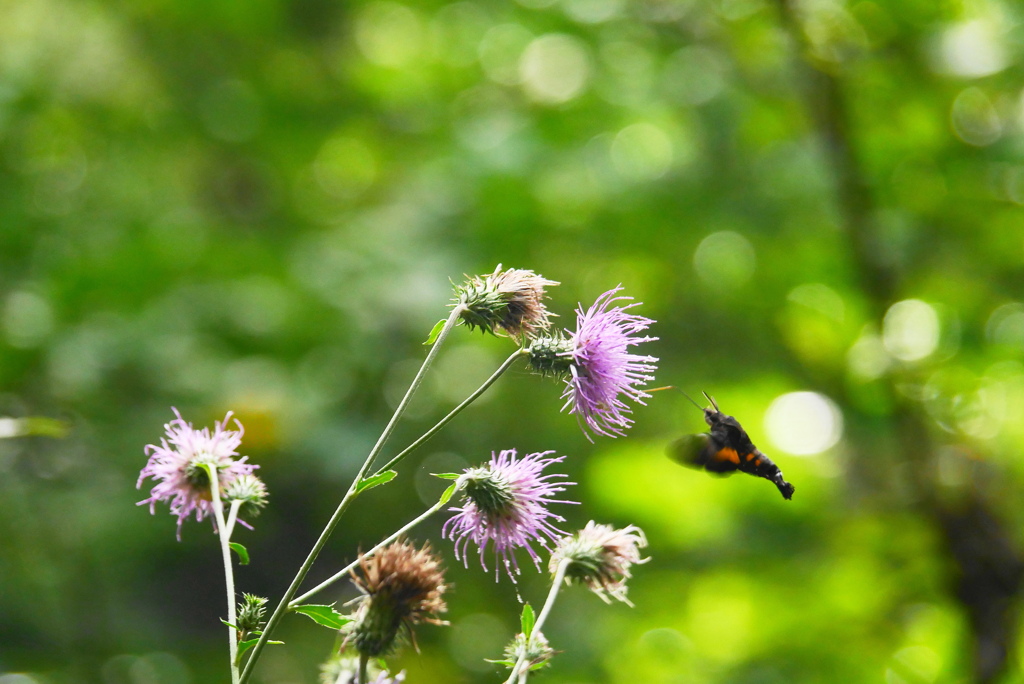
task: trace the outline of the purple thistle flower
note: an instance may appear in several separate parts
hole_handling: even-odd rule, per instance
[[[233,414],[229,411],[222,422],[215,423],[213,435],[208,428],[197,430],[183,420],[176,408],[172,408],[177,419],[165,425],[166,434],[159,445],[149,444],[144,449],[150,459],[140,473],[136,488],[141,488],[144,479],[150,477],[157,481],[148,498],[137,505],[149,504],[151,513],[155,513],[155,503],[162,501],[169,503],[171,513],[178,516],[177,536],[180,542],[181,525],[194,511],[197,522],[213,512],[210,479],[203,465],[207,464],[217,469],[218,481],[221,492],[239,476],[251,474],[258,466],[246,463],[247,457],[235,459],[245,429],[236,418],[237,431],[224,429]]]
[[[450,508],[457,513],[443,525],[442,535],[454,541],[456,558],[462,560],[468,568],[468,548],[471,542],[478,547],[481,566],[486,570],[485,554],[489,544],[493,542],[496,580],[500,571],[497,565],[499,557],[513,583],[520,570],[513,552],[517,548],[526,548],[536,567],[540,568],[540,559],[531,542],[547,547],[548,540],[555,541],[563,534],[551,521],[560,522],[565,519],[547,510],[547,505],[553,503],[577,503],[550,498],[574,482],[551,481],[566,475],[557,474],[541,475],[542,471],[549,465],[563,461],[565,457],[545,458],[554,451],[531,453],[517,460],[515,448],[492,454],[489,465],[467,469],[456,481],[463,496],[463,506]]]
[[[563,408],[576,415],[581,428],[587,438],[593,441],[588,431],[609,437],[624,436],[624,430],[632,425],[631,410],[624,401],[624,397],[641,404],[649,395],[640,388],[655,378],[651,374],[656,368],[657,358],[629,353],[630,346],[658,339],[650,336],[641,337],[636,334],[646,329],[655,321],[629,312],[638,302],[619,306],[615,302],[632,301],[632,297],[614,296],[623,289],[621,285],[602,294],[586,313],[581,306],[577,310],[577,331],[568,333],[568,338],[558,336],[539,339],[530,346],[530,360],[533,367],[540,372],[562,375],[567,383],[562,398],[566,400]]]

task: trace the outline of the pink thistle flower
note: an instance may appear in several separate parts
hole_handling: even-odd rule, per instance
[[[144,478],[151,477],[157,482],[150,492],[150,496],[137,505],[149,504],[151,513],[155,513],[156,502],[167,502],[170,506],[170,512],[178,517],[177,536],[180,542],[182,522],[194,513],[197,522],[213,512],[210,479],[203,465],[209,465],[217,470],[219,487],[222,493],[237,477],[251,474],[258,466],[246,462],[247,456],[236,459],[244,430],[240,422],[235,420],[238,430],[224,429],[233,414],[229,411],[222,422],[216,422],[212,435],[208,428],[197,430],[183,420],[176,408],[172,408],[177,419],[165,425],[166,434],[159,445],[149,444],[144,449],[150,459],[140,473],[136,488],[141,488]]]
[[[592,440],[588,431],[610,437],[622,436],[634,421],[629,416],[631,410],[623,399],[630,399],[640,404],[650,396],[641,388],[652,379],[658,358],[630,353],[630,347],[659,338],[637,335],[656,321],[628,312],[639,303],[618,306],[615,302],[632,301],[632,297],[614,296],[623,289],[621,285],[602,294],[588,310],[577,308],[577,329],[566,336],[547,337],[536,340],[529,349],[531,366],[542,373],[562,375],[566,383],[562,398],[566,400],[563,408],[576,415],[581,428],[588,439]]]
[[[525,548],[539,570],[540,558],[530,543],[535,542],[547,548],[548,540],[555,541],[563,534],[552,522],[563,522],[564,518],[550,512],[546,507],[552,503],[577,503],[551,498],[557,493],[576,483],[553,480],[566,477],[560,474],[541,475],[549,465],[563,461],[565,457],[545,458],[554,451],[531,453],[517,460],[515,448],[494,453],[488,465],[467,469],[457,480],[463,499],[463,506],[450,508],[457,513],[443,525],[442,535],[454,542],[456,556],[468,568],[468,548],[471,543],[477,546],[482,567],[486,570],[485,554],[489,545],[493,544],[496,580],[499,573],[499,558],[512,582],[520,570],[513,551],[518,548]]]

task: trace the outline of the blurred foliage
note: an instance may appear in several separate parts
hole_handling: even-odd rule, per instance
[[[740,475],[724,480],[675,467],[663,451],[678,434],[703,430],[700,414],[678,394],[657,393],[628,438],[588,443],[560,407],[558,384],[515,370],[405,464],[398,479],[359,500],[311,573],[318,582],[435,500],[445,484],[428,476],[481,461],[494,449],[559,450],[583,504],[563,510],[573,528],[590,519],[644,527],[653,560],[634,573],[633,608],[605,605],[584,590],[565,591],[545,632],[560,654],[544,677],[549,682],[890,682],[1022,681],[1017,627],[1024,441],[1024,15],[1019,4],[992,0],[803,0],[796,7],[766,0],[224,1],[0,0],[0,417],[48,416],[70,425],[68,437],[1,435],[0,462],[0,671],[1,682],[173,683],[225,681],[222,580],[215,540],[206,524],[188,524],[176,543],[173,517],[134,506],[143,445],[157,441],[174,405],[199,426],[234,410],[246,427],[245,449],[270,487],[271,503],[252,531],[238,533],[254,562],[238,570],[238,590],[279,597],[325,522],[425,353],[421,343],[450,299],[448,279],[506,264],[559,280],[551,305],[571,328],[574,308],[621,282],[658,324],[659,382],[711,393],[798,488],[789,503],[767,482]],[[518,626],[518,595],[539,605],[547,579],[527,568],[517,588],[449,558],[451,629],[425,627],[399,660],[411,683],[500,681],[491,664]],[[511,349],[509,342],[456,331],[385,455],[394,454],[481,382]],[[291,616],[257,670],[260,682],[313,682],[334,641],[308,620]],[[1009,637],[1006,653],[978,652],[987,626]],[[970,593],[1003,568],[1009,577],[991,601]],[[419,530],[441,549],[439,518]],[[997,619],[971,622],[979,607],[995,606]]]

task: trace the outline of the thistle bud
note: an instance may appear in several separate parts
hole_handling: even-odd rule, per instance
[[[500,263],[493,273],[482,277],[474,276],[456,288],[457,302],[463,307],[462,320],[470,329],[479,328],[484,331],[497,334],[496,328],[501,328],[517,342],[534,337],[537,333],[550,327],[550,315],[542,301],[546,296],[545,287],[558,285],[558,282],[546,279],[532,271],[520,269],[501,270]]]
[[[626,595],[627,591],[626,582],[631,576],[630,569],[631,565],[645,562],[650,559],[641,559],[639,549],[647,546],[647,541],[641,529],[632,525],[622,529],[616,529],[610,525],[598,524],[591,521],[584,528],[573,535],[561,539],[551,557],[549,569],[554,575],[562,561],[567,561],[565,576],[566,583],[580,583],[585,585],[606,602],[610,603],[609,596],[632,606]]]
[[[555,652],[550,646],[545,636],[540,632],[535,630],[533,635],[529,639],[522,633],[517,634],[504,650],[504,660],[499,662],[506,665],[509,669],[513,669],[522,656],[524,665],[520,671],[535,671],[549,666]]]
[[[546,376],[566,377],[570,374],[573,362],[574,341],[560,332],[534,339],[528,348],[529,362],[532,369],[539,374]]]
[[[399,631],[403,629],[411,638],[413,626],[421,622],[447,624],[435,617],[447,608],[442,596],[447,589],[439,559],[432,554],[429,543],[417,550],[412,542],[396,541],[370,557],[361,556],[359,562],[361,575],[353,574],[352,582],[365,595],[355,613],[355,621],[348,626],[346,642],[352,644],[361,655],[372,657],[382,656],[393,650]]]
[[[236,625],[239,631],[244,635],[262,630],[265,623],[266,605],[268,599],[251,594],[243,593],[243,601],[239,603],[237,612]]]
[[[222,499],[229,502],[236,501],[243,501],[239,514],[249,517],[256,517],[267,502],[268,495],[267,488],[261,479],[254,475],[248,474],[237,477],[224,488]]]

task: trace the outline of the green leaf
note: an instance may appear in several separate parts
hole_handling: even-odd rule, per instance
[[[230,548],[235,551],[239,558],[240,565],[248,565],[250,561],[248,551],[242,544],[234,542],[229,542]]]
[[[293,609],[294,611],[305,615],[319,624],[330,629],[336,630],[353,621],[334,610],[333,605],[322,605],[308,604],[298,606]]]
[[[449,501],[455,493],[460,483],[454,482],[442,493],[440,500],[440,504],[444,505],[449,502]]]
[[[240,642],[238,643],[238,655],[239,657],[256,644],[259,640],[258,637]],[[268,640],[266,644],[283,645],[284,641],[272,640]]]
[[[459,473],[432,473],[433,476],[443,479],[453,480],[457,479],[462,475]]]
[[[423,344],[425,346],[431,346],[436,340],[446,323],[446,319],[441,319],[432,329],[427,339]]]
[[[237,626],[233,624],[222,618],[220,618],[220,621],[225,625],[237,630],[238,628]]]
[[[377,486],[389,482],[397,476],[397,472],[393,470],[388,470],[360,481],[356,488],[356,493],[360,493]]]
[[[523,608],[521,619],[521,631],[525,638],[530,638],[535,622],[535,614],[530,604],[526,603]]]

